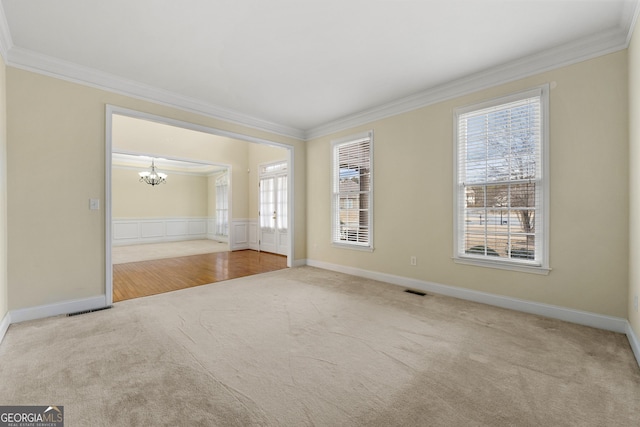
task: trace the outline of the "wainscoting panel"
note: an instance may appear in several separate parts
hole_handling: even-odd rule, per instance
[[[188,223],[188,233],[191,235],[198,235],[207,234],[207,221],[205,220],[189,220]]]
[[[215,218],[208,218],[207,221],[207,238],[214,240],[215,240],[216,236],[216,222]]]
[[[140,236],[143,238],[160,238],[164,236],[165,230],[165,226],[164,221],[151,221],[145,222],[140,223],[140,228],[141,232]]]
[[[113,239],[114,241],[137,240],[140,236],[140,225],[138,222],[124,221],[118,222],[114,221],[112,229],[113,231]]]
[[[215,218],[199,217],[197,218],[120,218],[114,219],[112,224],[113,236],[112,245],[116,246],[149,243],[156,243],[176,241],[204,239],[210,238],[215,235]]]
[[[233,230],[232,237],[233,235],[233,240],[231,243],[231,250],[237,250],[248,249],[248,225],[246,220],[233,220],[231,225]]]
[[[239,250],[250,249],[257,250],[259,249],[258,244],[257,219],[235,219],[231,221],[231,226],[233,231],[232,236],[232,242],[230,242],[230,246],[231,250]]]
[[[259,243],[258,220],[250,220],[249,225],[249,248],[253,250],[260,250]]]
[[[188,229],[188,224],[186,220],[170,220],[165,222],[166,234],[168,236],[189,236]]]

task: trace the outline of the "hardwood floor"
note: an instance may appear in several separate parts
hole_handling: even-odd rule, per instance
[[[113,265],[113,298],[114,302],[192,287],[210,283],[272,271],[286,268],[287,257],[274,254],[249,250],[242,251],[223,252],[156,260],[117,264]]]

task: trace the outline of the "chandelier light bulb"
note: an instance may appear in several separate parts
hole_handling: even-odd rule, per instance
[[[140,182],[144,182],[148,184],[153,186],[161,184],[166,182],[167,174],[160,172],[158,172],[155,166],[154,160],[152,158],[152,164],[149,171],[145,171],[139,172],[140,179],[139,180]]]

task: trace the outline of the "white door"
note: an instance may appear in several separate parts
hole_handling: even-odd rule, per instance
[[[265,251],[283,255],[288,255],[288,218],[287,214],[288,210],[287,195],[287,161],[260,166],[259,197],[259,211],[260,233],[259,246],[261,251]]]

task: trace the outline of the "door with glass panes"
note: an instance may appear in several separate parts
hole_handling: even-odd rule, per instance
[[[283,255],[287,255],[289,238],[288,237],[288,224],[287,161],[260,165],[259,194],[259,213],[260,239],[259,246],[261,251],[270,252]]]

